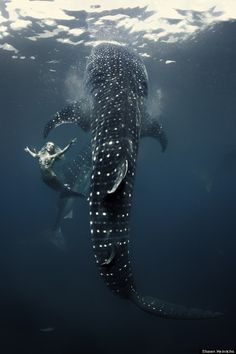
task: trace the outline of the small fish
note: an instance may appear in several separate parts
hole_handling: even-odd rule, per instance
[[[40,332],[47,333],[53,332],[55,329],[54,327],[46,327],[44,328],[40,328]]]

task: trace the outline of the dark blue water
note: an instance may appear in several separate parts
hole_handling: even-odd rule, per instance
[[[1,162],[0,287],[0,352],[6,354],[20,353],[29,354],[122,354],[139,353],[146,354],[199,353],[201,348],[236,348],[235,300],[236,296],[235,274],[236,224],[235,216],[236,198],[236,158],[231,154],[236,145],[236,63],[235,22],[225,22],[215,26],[213,30],[200,33],[197,41],[191,40],[183,45],[169,45],[162,53],[162,58],[176,60],[175,64],[166,65],[146,57],[145,62],[149,76],[153,110],[155,111],[156,90],[161,90],[163,97],[163,105],[159,113],[169,141],[168,149],[163,155],[156,141],[146,138],[141,143],[139,155],[132,214],[131,254],[138,285],[143,293],[151,294],[172,302],[223,312],[224,316],[218,320],[194,321],[164,320],[142,312],[130,303],[113,296],[98,276],[92,253],[89,236],[88,204],[82,200],[76,202],[74,220],[64,220],[63,230],[68,246],[65,253],[43,238],[43,232],[51,226],[55,219],[57,210],[57,195],[41,182],[37,163],[24,152],[25,145],[40,148],[43,144],[42,131],[45,124],[56,111],[64,106],[68,97],[65,82],[69,73],[74,73],[75,67],[84,68],[86,57],[90,51],[90,46],[79,51],[75,46],[65,46],[50,39],[35,43],[17,37],[12,39],[12,43],[22,47],[26,55],[37,55],[37,60],[13,60],[8,51],[2,51],[0,56],[1,74],[0,92],[1,102]],[[59,128],[53,132],[50,138],[62,147],[73,137],[78,136],[78,143],[67,156],[68,161],[74,157],[87,138],[77,127],[68,126]],[[53,55],[60,59],[56,73],[49,71],[46,63]]]

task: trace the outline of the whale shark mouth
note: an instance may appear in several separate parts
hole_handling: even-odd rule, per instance
[[[77,102],[57,113],[52,120],[48,123],[44,132],[46,137],[54,127],[64,123],[76,123],[85,130],[91,129],[92,167],[89,196],[90,228],[94,257],[101,276],[109,288],[118,295],[131,301],[141,309],[149,313],[166,318],[187,319],[203,319],[220,317],[220,313],[191,308],[169,303],[153,297],[140,295],[135,284],[129,254],[130,217],[132,204],[133,187],[135,180],[136,163],[140,138],[147,136],[153,137],[159,141],[164,152],[167,145],[167,137],[161,126],[147,111],[148,80],[145,66],[137,54],[123,46],[112,43],[103,43],[93,48],[87,62],[84,83],[88,96],[88,105],[85,110],[82,103]]]

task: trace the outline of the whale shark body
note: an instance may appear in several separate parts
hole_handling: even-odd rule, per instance
[[[138,55],[123,45],[108,43],[103,43],[93,48],[87,62],[85,74],[84,86],[87,93],[87,103],[83,100],[72,104],[56,114],[50,122],[45,126],[44,134],[45,138],[53,128],[64,123],[75,123],[79,125],[85,130],[91,130],[92,169],[90,181],[89,201],[90,211],[90,231],[95,260],[101,276],[109,288],[116,294],[135,303],[138,307],[145,311],[161,317],[181,319],[196,319],[217,317],[219,313],[188,308],[163,301],[154,297],[140,295],[134,280],[129,254],[130,216],[138,150],[141,137],[150,136],[159,139],[163,152],[167,145],[167,137],[158,121],[150,116],[147,111],[148,83],[147,73],[144,64]]]

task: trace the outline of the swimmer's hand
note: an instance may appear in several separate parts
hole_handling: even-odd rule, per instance
[[[38,157],[38,155],[35,149],[34,148],[34,152],[30,150],[28,146],[24,149],[24,151],[29,153],[32,157]]]
[[[74,145],[77,141],[77,138],[75,138],[71,140],[70,145]]]

